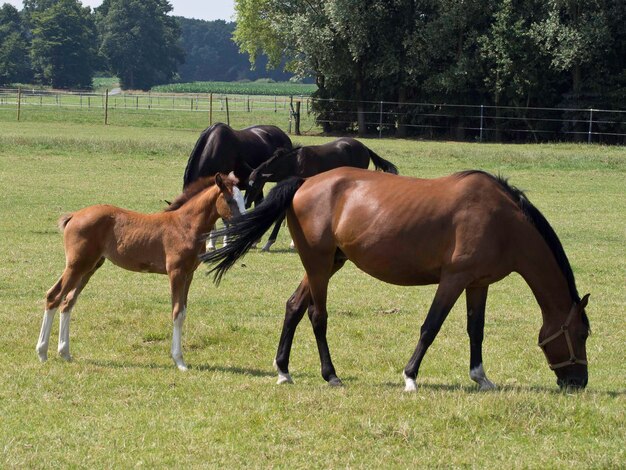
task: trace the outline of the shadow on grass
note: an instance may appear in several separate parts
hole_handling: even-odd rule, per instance
[[[97,360],[83,360],[84,363],[100,367],[116,369],[138,369],[171,370],[177,369],[173,364],[171,365],[152,363],[134,363],[129,361]],[[274,371],[266,371],[252,368],[219,366],[209,365],[188,365],[189,371],[210,372],[221,372],[239,375],[246,375],[258,377],[275,377]]]
[[[532,385],[526,386],[517,384],[513,385],[508,384],[502,385],[497,385],[496,390],[484,391],[479,390],[478,385],[469,384],[465,385],[457,384],[429,383],[418,383],[418,387],[417,394],[421,390],[433,391],[456,392],[461,392],[471,394],[510,393],[536,393],[556,395],[591,395],[604,396],[614,398],[626,396],[626,390],[594,390],[593,387],[582,390],[562,390],[557,387]],[[385,382],[378,385],[380,388],[399,389],[404,389],[404,383],[399,382]]]

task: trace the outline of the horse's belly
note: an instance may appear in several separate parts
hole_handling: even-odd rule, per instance
[[[442,262],[429,256],[418,253],[415,249],[407,250],[390,248],[381,250],[380,248],[360,249],[352,249],[348,247],[341,247],[344,254],[360,269],[371,276],[388,283],[399,285],[426,285],[439,283]]]

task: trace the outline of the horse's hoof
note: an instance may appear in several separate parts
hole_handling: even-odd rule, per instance
[[[48,356],[46,352],[37,352],[39,360],[43,363],[47,361],[48,360]]]
[[[497,389],[497,386],[486,378],[484,382],[480,384],[479,391],[488,391]]]
[[[328,385],[332,387],[342,387],[343,385],[342,381],[337,377],[333,377],[328,381]]]
[[[407,392],[412,393],[417,391],[417,385],[415,379],[413,379],[409,377],[403,371],[403,377],[405,381],[405,387],[404,391]]]
[[[182,364],[183,365],[177,365],[177,367],[180,371],[184,372],[188,371],[188,369],[186,365]]]
[[[73,358],[72,357],[69,353],[61,352],[59,352],[59,357],[67,362],[71,362]]]
[[[294,383],[289,373],[281,371],[277,364],[276,359],[274,359],[273,364],[274,369],[278,372],[278,378],[276,383],[277,385],[286,384],[292,384]]]
[[[288,384],[292,384],[294,383],[290,375],[289,374],[281,373],[279,371],[278,378],[276,383],[277,385]]]

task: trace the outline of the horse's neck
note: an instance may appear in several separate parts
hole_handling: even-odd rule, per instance
[[[283,179],[296,174],[296,170],[298,158],[298,152],[294,153],[290,153],[282,155],[281,157],[276,159],[267,166],[272,168],[267,173],[272,173],[275,179],[279,181]]]
[[[547,244],[539,234],[533,234],[527,237],[527,244],[519,250],[518,255],[520,259],[518,271],[529,285],[541,309],[544,321],[559,319],[567,315],[571,307],[573,301],[567,281],[552,252]]]
[[[213,186],[195,197],[182,206],[178,211],[179,215],[191,228],[194,234],[208,232],[213,226],[219,217],[217,213],[216,202],[219,192],[217,186]]]

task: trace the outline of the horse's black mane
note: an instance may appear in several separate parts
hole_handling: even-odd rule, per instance
[[[291,156],[297,153],[302,147],[303,146],[299,145],[291,148],[283,147],[277,149],[273,154],[271,158],[272,159],[283,157]]]
[[[497,176],[480,170],[468,170],[457,174],[461,177],[465,177],[473,174],[483,174],[495,180],[499,185],[519,207],[529,221],[533,224],[547,244],[554,256],[558,265],[566,279],[571,297],[577,304],[581,300],[576,286],[573,271],[560,241],[554,230],[538,209],[532,204],[523,191],[509,184],[507,179],[500,175]],[[588,327],[589,323],[587,318],[583,311],[583,318],[584,322]]]
[[[209,136],[217,126],[227,126],[226,124],[219,122],[214,124],[202,131],[200,136],[197,140],[191,153],[188,159],[186,167],[184,173],[184,185],[190,184],[189,179],[190,178],[189,174],[191,170],[193,165],[196,165],[198,160],[202,154],[204,147]]]
[[[187,187],[182,194],[177,197],[171,202],[169,206],[164,209],[164,213],[165,212],[173,211],[181,207],[195,196],[215,184],[215,179],[214,175],[209,177],[203,177],[195,181],[188,186]]]

